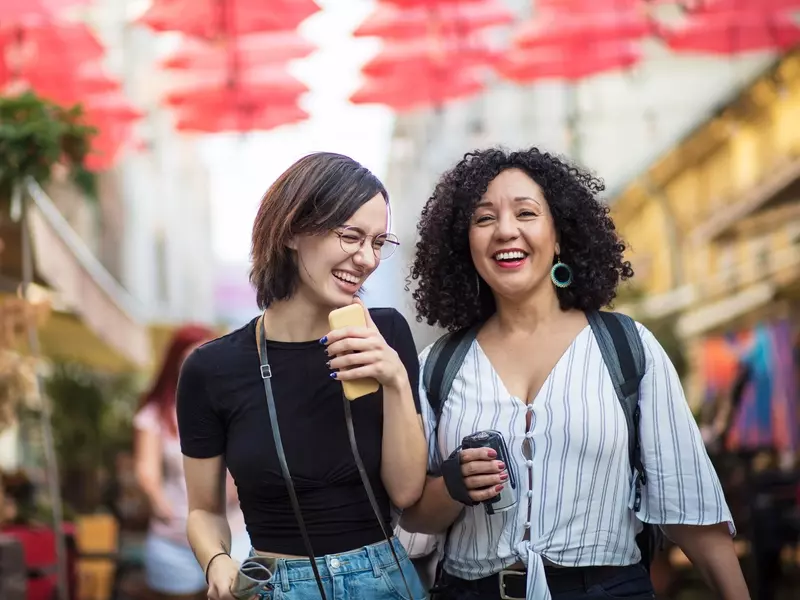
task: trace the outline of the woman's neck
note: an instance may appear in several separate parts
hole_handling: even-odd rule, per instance
[[[550,289],[543,289],[521,300],[499,297],[495,297],[497,311],[493,318],[497,330],[505,335],[509,335],[521,333],[526,334],[533,334],[543,326],[547,327],[559,321],[564,315],[559,303],[558,298],[554,290]]]
[[[264,323],[268,339],[275,341],[292,342],[300,342],[320,339],[330,331],[328,320],[329,311],[320,306],[309,303],[300,298],[296,297],[288,300],[276,302],[264,311]]]

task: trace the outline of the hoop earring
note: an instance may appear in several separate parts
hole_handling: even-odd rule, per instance
[[[551,280],[556,287],[561,288],[567,288],[573,281],[573,274],[571,268],[566,264],[561,262],[560,257],[556,256],[556,262],[551,269],[550,274]],[[561,277],[559,277],[559,270],[560,272]]]

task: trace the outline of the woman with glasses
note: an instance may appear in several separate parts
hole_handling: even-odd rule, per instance
[[[416,503],[425,483],[426,449],[419,412],[417,355],[408,324],[395,309],[364,309],[366,326],[330,331],[328,316],[331,311],[354,303],[365,280],[400,244],[388,230],[390,211],[386,189],[370,171],[346,156],[320,152],[302,158],[281,175],[264,195],[253,227],[251,279],[262,314],[234,332],[195,349],[183,365],[178,392],[178,419],[189,497],[188,538],[209,583],[209,599],[229,600],[241,566],[230,555],[230,538],[219,485],[226,465],[235,480],[254,554],[265,558],[273,576],[258,589],[258,598],[365,600],[426,597],[424,590],[402,546],[391,535],[390,512]],[[342,381],[372,378],[380,384],[378,391],[350,402],[342,399]],[[284,453],[280,454],[273,426],[277,424]],[[287,466],[293,487],[283,477]],[[361,482],[366,476],[374,496]],[[354,443],[363,465],[356,463]],[[298,507],[304,527],[295,518]]]

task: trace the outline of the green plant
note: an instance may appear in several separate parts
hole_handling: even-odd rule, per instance
[[[139,389],[133,376],[104,376],[96,374],[78,364],[55,364],[52,374],[45,381],[45,392],[51,401],[53,432],[62,480],[62,489],[65,503],[77,510],[93,510],[102,500],[103,491],[101,483],[105,474],[113,473],[115,458],[120,451],[131,451],[133,440],[132,418],[137,406]]]
[[[67,167],[79,186],[86,191],[86,177],[83,163],[90,150],[91,140],[97,130],[84,122],[84,114],[81,106],[63,107],[28,92],[19,95],[0,97],[0,200],[7,201],[11,198],[13,187],[30,176],[42,185],[50,179],[54,165],[61,163]]]

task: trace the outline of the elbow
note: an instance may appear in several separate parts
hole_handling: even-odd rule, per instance
[[[415,505],[421,498],[423,490],[423,486],[419,486],[419,488],[408,488],[401,490],[397,493],[391,495],[392,502],[399,510],[405,510]]]

